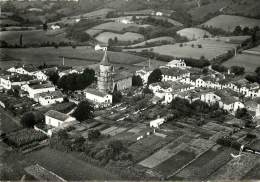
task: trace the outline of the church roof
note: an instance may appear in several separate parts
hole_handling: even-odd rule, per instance
[[[109,59],[107,53],[107,51],[105,51],[104,55],[101,61],[100,65],[106,66],[110,66]]]

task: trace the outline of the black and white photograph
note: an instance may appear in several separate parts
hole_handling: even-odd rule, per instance
[[[214,181],[218,182],[227,181],[260,181],[260,0],[0,0],[0,181],[57,181],[62,182],[79,181],[179,181]]]

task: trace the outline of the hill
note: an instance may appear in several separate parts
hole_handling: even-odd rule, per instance
[[[220,15],[213,18],[202,24],[202,25],[206,27],[210,27],[222,29],[228,32],[233,31],[234,31],[235,27],[239,25],[243,28],[246,27],[253,28],[256,26],[260,27],[260,19],[247,18],[245,17],[240,16],[224,15]]]
[[[211,35],[208,31],[198,28],[187,28],[183,29],[177,32],[177,34],[179,34],[181,36],[188,38],[189,40],[198,39],[205,37],[205,36],[210,37],[211,37]]]

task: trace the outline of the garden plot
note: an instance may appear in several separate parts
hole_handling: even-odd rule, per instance
[[[243,154],[240,159],[233,159],[224,166],[215,172],[210,178],[210,180],[239,180],[249,172],[259,161],[259,157],[253,154]]]
[[[58,181],[62,182],[66,181],[54,173],[48,170],[37,164],[35,165],[33,165],[25,168],[25,171],[32,175],[37,179],[39,180],[54,181]]]
[[[253,167],[243,178],[243,180],[249,180],[256,179],[260,179],[260,172],[259,174],[260,168],[260,162],[258,162],[258,164]]]
[[[229,151],[225,149],[225,148],[218,145],[216,145],[216,146],[206,152],[195,160],[189,165],[178,173],[176,176],[188,180],[206,180],[208,176],[222,165],[225,164],[225,160],[226,156],[230,157]],[[200,172],[203,171],[205,172]]]
[[[127,128],[117,127],[113,126],[111,127],[106,129],[102,131],[101,130],[101,134],[107,135],[114,136],[125,131],[126,129],[127,131]]]
[[[168,176],[170,175],[179,169],[190,161],[195,158],[196,155],[192,152],[188,152],[188,151],[183,150],[179,152],[178,153],[167,160],[163,162],[154,168],[154,170],[155,170],[160,173],[160,174],[164,176]]]
[[[204,125],[203,126],[202,128],[212,131],[220,132],[229,133],[233,131],[233,129],[229,127],[223,126],[216,123],[210,122]]]
[[[166,145],[168,141],[167,140],[160,137],[153,135],[151,135],[147,137],[138,141],[130,146],[129,149],[130,152],[132,153],[134,161],[138,162],[138,161],[142,160],[153,153],[157,150]]]
[[[192,138],[192,137],[184,135],[184,136],[179,137],[174,141],[163,148],[159,151],[155,153],[139,163],[141,165],[148,168],[153,168],[170,158],[179,152],[189,146],[187,144]]]

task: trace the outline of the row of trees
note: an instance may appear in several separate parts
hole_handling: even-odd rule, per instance
[[[246,75],[245,78],[249,81],[253,83],[257,82],[258,83],[260,84],[260,67],[257,67],[255,71],[255,73]]]
[[[66,75],[60,78],[57,83],[58,87],[64,90],[65,91],[71,91],[82,90],[86,88],[86,87],[90,85],[96,80],[95,75],[95,71],[91,69],[86,68],[82,74],[73,73],[73,74]]]

